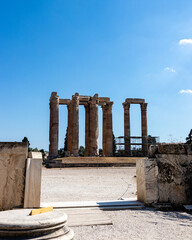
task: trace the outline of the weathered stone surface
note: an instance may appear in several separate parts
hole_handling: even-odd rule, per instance
[[[159,198],[159,202],[170,202],[176,205],[188,204],[192,204],[192,156],[190,155],[182,155],[165,154],[156,156],[158,169],[158,174],[157,178],[158,186]]]
[[[26,143],[12,142],[1,142],[0,145],[0,201],[0,211],[3,210],[7,210],[17,206],[22,206],[24,201],[25,174],[25,170],[26,162],[28,151],[28,146]]]
[[[49,103],[50,109],[50,122],[49,139],[49,157],[53,158],[58,156],[58,140],[59,132],[58,134],[59,122],[59,96],[57,96],[57,92],[52,92],[50,99],[50,105]]]
[[[90,135],[89,142],[90,140],[89,149],[89,155],[92,156],[97,156],[99,155],[98,146],[98,136],[99,132],[98,125],[98,94],[95,94],[91,99],[89,103],[90,118],[90,122],[89,127],[90,127],[89,132],[90,130]]]
[[[158,144],[158,154],[192,154],[192,149],[190,144],[186,144],[182,143],[178,144],[179,143],[165,144],[161,143],[163,144]]]
[[[151,158],[155,158],[156,155],[158,151],[158,146],[156,145],[150,145],[148,151],[148,157]]]
[[[112,108],[113,102],[107,102],[106,104],[102,106],[103,114],[103,156],[109,156],[107,157],[113,156],[113,140],[112,119]]]
[[[176,154],[157,154],[156,158],[152,158],[137,160],[136,164],[137,178],[137,188],[138,200],[142,201],[149,204],[157,202],[161,203],[168,202],[178,206],[185,204],[192,204],[192,155]]]
[[[79,95],[78,93],[74,93],[76,94],[72,96],[72,125],[71,130],[72,134],[71,145],[71,155],[76,156],[80,155],[79,154]]]
[[[136,165],[137,185],[137,192],[138,200],[146,203],[147,204],[156,203],[158,200],[158,189],[157,182],[158,170],[157,166],[156,159],[152,159],[145,158],[147,159],[137,159],[136,161]]]
[[[88,103],[84,106],[85,108],[85,156],[89,156],[90,148],[90,107]]]
[[[133,98],[128,98],[124,101],[131,104],[138,104],[145,103],[145,99]]]

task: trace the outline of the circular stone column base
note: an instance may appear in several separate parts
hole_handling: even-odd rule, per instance
[[[67,215],[59,211],[54,211],[46,213],[35,215],[33,216],[29,215],[32,209],[21,209],[19,210],[12,210],[0,212],[0,240],[5,239],[20,239],[22,240],[27,239],[46,240],[51,239],[66,240],[72,240],[74,236],[74,232],[67,225]]]

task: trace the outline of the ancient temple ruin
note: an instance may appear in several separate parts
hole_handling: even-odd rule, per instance
[[[85,108],[85,156],[98,156],[98,106],[102,106],[103,116],[103,125],[102,140],[103,156],[113,156],[113,143],[112,114],[112,110],[113,102],[107,97],[99,97],[97,93],[93,97],[89,96],[83,96],[76,93],[72,97],[72,99],[60,99],[56,92],[52,92],[50,99],[50,123],[49,142],[50,140],[49,149],[49,157],[53,158],[58,155],[59,117],[59,105],[66,105],[68,110],[68,120],[67,143],[67,150],[71,156],[78,156],[79,146],[79,105],[83,105]],[[124,136],[119,138],[123,138],[123,142],[125,154],[125,156],[131,156],[131,145],[142,145],[143,156],[147,156],[148,151],[148,147],[147,116],[147,104],[144,99],[132,98],[127,98],[123,104],[124,110]],[[130,125],[130,104],[140,104],[141,110],[141,137],[131,136]],[[134,138],[141,139],[141,144],[136,143],[134,144],[130,141]]]
[[[97,93],[93,97],[89,96],[82,96],[77,93],[71,97],[73,99],[60,99],[56,92],[52,92],[50,99],[50,123],[49,142],[50,140],[49,149],[49,157],[55,157],[58,155],[59,117],[59,105],[66,105],[68,110],[68,121],[67,144],[67,151],[73,156],[78,156],[79,144],[79,105],[84,105],[85,109],[85,156],[98,156],[98,106],[102,106],[103,116],[103,140],[102,144],[103,150],[103,156],[113,156],[113,143],[112,120],[112,109],[113,103],[110,98],[104,97],[99,97]]]

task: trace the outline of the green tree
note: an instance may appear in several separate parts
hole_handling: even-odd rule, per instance
[[[64,148],[60,148],[58,151],[59,158],[60,157],[65,157],[65,155]]]
[[[102,156],[103,155],[103,151],[100,147],[99,152],[99,156]]]
[[[148,135],[148,143],[149,145],[153,145],[156,144],[156,138],[151,136],[152,135]]]
[[[22,141],[22,142],[27,143],[28,143],[28,148],[30,145],[30,143],[27,137],[24,137]]]
[[[115,156],[116,152],[116,142],[114,132],[113,134],[113,156]]]
[[[30,151],[30,146],[29,148],[30,144],[30,143],[27,137],[24,137],[22,141],[23,142],[28,144],[28,151]]]
[[[35,152],[39,152],[38,148],[37,147],[33,149],[31,147],[31,151]]]
[[[42,153],[43,161],[45,157],[45,153],[44,149],[43,149],[38,150]]]
[[[191,144],[192,142],[192,129],[191,129],[188,135],[188,137],[186,137],[186,142],[187,144]]]
[[[79,149],[79,156],[84,156],[85,154],[85,148],[82,146],[80,146]]]
[[[64,151],[67,151],[67,140],[68,130],[68,126],[66,129],[66,133],[64,141]]]

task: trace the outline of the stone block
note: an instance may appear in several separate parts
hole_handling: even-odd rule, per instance
[[[28,154],[28,158],[42,159],[42,153],[40,152],[29,152]]]
[[[142,159],[137,159],[136,163],[137,185],[137,190],[138,200],[150,204],[158,202],[159,203],[170,203],[176,206],[180,206],[186,204],[192,204],[192,155],[182,154],[157,154],[156,158]]]
[[[158,147],[158,153],[161,154],[187,154],[187,151],[190,152],[189,149],[191,147],[187,146],[187,144],[182,143],[178,144],[174,143],[172,144],[159,144]]]
[[[159,202],[169,202],[175,205],[192,204],[192,155],[183,155],[167,154],[164,154],[156,156],[158,169],[158,174],[157,178],[159,197]]]
[[[132,104],[138,104],[145,103],[145,99],[133,98],[127,98],[125,101]]]
[[[24,204],[24,208],[36,208],[40,207],[41,186],[42,165],[42,159],[29,158],[27,159],[26,174],[25,187]]]
[[[149,204],[156,203],[158,200],[158,195],[157,178],[158,172],[157,163],[155,158],[147,158],[145,159],[137,159],[136,161],[136,165],[137,185],[137,192],[138,200],[147,203],[145,204]]]
[[[8,210],[18,206],[23,206],[24,200],[25,177],[25,172],[26,162],[28,151],[28,146],[26,143],[14,142],[1,142],[0,145],[0,183],[1,181],[0,188],[0,211],[4,210]]]

